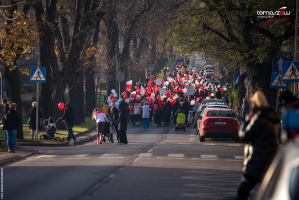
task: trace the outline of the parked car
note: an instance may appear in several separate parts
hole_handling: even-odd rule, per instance
[[[256,198],[256,200],[282,200],[280,199],[287,200],[299,200],[299,138],[298,136],[295,140],[277,153],[265,174],[265,175],[259,188]]]
[[[198,123],[195,123],[197,126],[198,127],[197,134],[199,133],[199,127],[201,119],[198,117],[202,115],[201,114],[205,112],[206,109],[213,108],[217,108],[228,109],[228,108],[227,104],[218,102],[211,102],[207,104],[204,104],[202,107],[202,108],[201,112],[196,113],[197,120],[196,122]]]
[[[210,109],[206,109],[204,113],[200,116],[199,115],[199,119],[201,119],[199,126],[199,138],[200,142],[204,142],[206,137],[207,138],[230,138],[234,140],[235,142],[239,142],[240,140],[238,133],[239,123],[236,117],[236,116],[235,112],[231,109],[212,108]]]

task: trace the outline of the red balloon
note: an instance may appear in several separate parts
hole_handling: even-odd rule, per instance
[[[159,75],[157,75],[157,78],[159,78]]]
[[[161,81],[163,84],[165,82],[163,78]]]
[[[176,73],[179,74],[179,72]]]
[[[137,97],[134,99],[139,102],[141,100],[139,99],[141,98]]]
[[[178,82],[181,83],[181,78],[180,79],[179,77]]]
[[[154,78],[154,75],[151,75],[152,78]]]
[[[149,82],[148,86],[151,87],[151,84]]]
[[[183,92],[183,88],[179,88],[179,92]]]
[[[167,98],[168,97],[170,96],[170,92],[168,91],[166,91]]]
[[[161,101],[161,97],[159,95],[157,98],[158,101]]]
[[[123,95],[123,98],[126,99],[127,99],[127,95]]]
[[[192,78],[193,76],[193,80],[195,78],[195,74],[193,74]]]
[[[205,90],[205,88],[206,87],[202,86],[202,90]]]
[[[141,93],[141,89],[139,89],[138,88],[137,93]]]
[[[109,95],[111,96],[108,98],[113,99],[114,98],[113,95]]]
[[[172,101],[172,104],[175,104],[176,102],[176,100],[174,98]]]
[[[198,83],[197,88],[200,88],[200,85]]]
[[[211,80],[212,79],[215,77],[211,76]]]
[[[172,91],[177,92],[177,89],[176,88]]]
[[[128,94],[125,92],[122,93],[124,97],[125,96]]]
[[[221,88],[220,91],[221,92],[225,89]]]
[[[153,103],[153,99],[151,97],[149,100],[150,105],[151,104]]]
[[[154,80],[154,83],[156,83],[156,80]]]
[[[173,99],[174,96],[172,95],[168,98]]]
[[[173,81],[172,84],[175,85],[175,81]]]
[[[115,103],[117,101],[114,99],[112,99],[112,102]]]
[[[131,98],[134,98],[136,96],[133,94],[131,94]]]
[[[178,82],[176,82],[175,85],[178,86]]]
[[[185,85],[185,83],[182,83],[181,86],[184,87]]]
[[[135,86],[135,90],[139,89],[138,88],[138,86]]]
[[[172,72],[175,73],[175,71]]]
[[[133,111],[133,106],[131,104],[129,107],[130,112],[132,109]]]
[[[58,105],[59,110],[65,109],[64,108],[64,103],[60,102]]]
[[[145,89],[144,95],[148,95],[148,91],[146,90]]]

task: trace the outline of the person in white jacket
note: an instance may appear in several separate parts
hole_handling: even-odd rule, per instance
[[[108,122],[109,122],[104,112],[101,111],[96,108],[95,108],[93,112],[92,118],[96,120],[97,126],[97,144],[102,144],[103,134],[104,129],[105,127],[105,123]]]
[[[136,126],[140,126],[141,125],[141,121],[142,107],[140,101],[136,101],[134,104],[134,110],[135,122]]]
[[[142,108],[143,112],[142,116],[143,120],[143,125],[145,131],[147,127],[149,130],[149,118],[150,106],[148,106],[148,102],[146,101],[145,101],[143,106]]]

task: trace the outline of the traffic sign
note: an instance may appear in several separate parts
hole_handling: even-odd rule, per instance
[[[270,87],[273,88],[279,88],[286,89],[287,87],[287,85],[282,81],[282,77],[280,73],[273,72],[271,78],[271,83]]]
[[[299,62],[283,62],[282,65],[282,78],[283,82],[299,82],[299,70],[298,72],[299,66]]]
[[[45,83],[46,81],[46,67],[30,67],[30,82]]]
[[[272,72],[282,72],[282,62],[289,61],[289,58],[287,57],[278,57],[274,56],[273,59]]]
[[[234,76],[234,85],[238,85],[239,77],[240,76]]]
[[[120,71],[121,72],[118,72],[116,79],[117,82],[121,82],[124,81],[125,77],[125,74],[124,73]]]
[[[154,66],[150,65],[148,65],[148,71],[153,71],[154,70]]]

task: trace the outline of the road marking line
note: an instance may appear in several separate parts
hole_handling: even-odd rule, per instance
[[[136,156],[143,157],[148,157],[152,156],[153,153],[141,153]]]
[[[216,187],[203,185],[197,184],[186,184],[183,186],[192,187],[198,187],[205,188],[216,189],[229,190],[233,191],[237,191],[237,188],[228,188]]]
[[[181,158],[171,157],[157,157],[157,159],[183,159],[185,158]]]
[[[79,158],[84,157],[85,157],[89,155],[90,154],[76,154],[71,156],[72,157],[81,157]]]
[[[180,178],[187,179],[194,179],[198,180],[196,179],[201,180],[206,180],[220,182],[229,182],[240,183],[240,181],[225,180],[218,179],[214,179],[206,178],[197,177],[191,176],[193,177],[187,176],[186,177],[182,177]]]
[[[37,158],[52,158],[58,155],[41,155],[36,157]]]
[[[150,150],[147,151],[149,152],[154,151],[152,150],[154,149],[150,149]]]
[[[234,156],[236,160],[237,159],[242,159],[243,161],[244,157],[245,156]]]
[[[168,154],[168,157],[173,157],[180,158],[185,157],[185,154]]]
[[[113,175],[108,176],[111,178],[112,178],[116,175],[111,174]]]
[[[135,162],[142,158],[142,156],[137,158],[132,162]]]
[[[218,155],[200,155],[201,157],[202,158],[215,159],[219,158],[216,156]]]
[[[217,160],[219,159],[215,159],[203,158],[191,158],[191,160]]]
[[[216,145],[213,143],[203,143],[203,145]]]
[[[226,159],[226,161],[241,161],[242,162],[244,160],[240,160],[230,159]]]
[[[191,143],[177,143],[180,144],[191,145]]]
[[[104,154],[100,157],[117,157],[121,154],[117,153],[107,153],[105,154]]]
[[[63,158],[66,159],[89,159],[89,157],[69,157],[67,158]]]
[[[107,158],[118,159],[125,158],[123,157],[97,157],[100,158]]]

